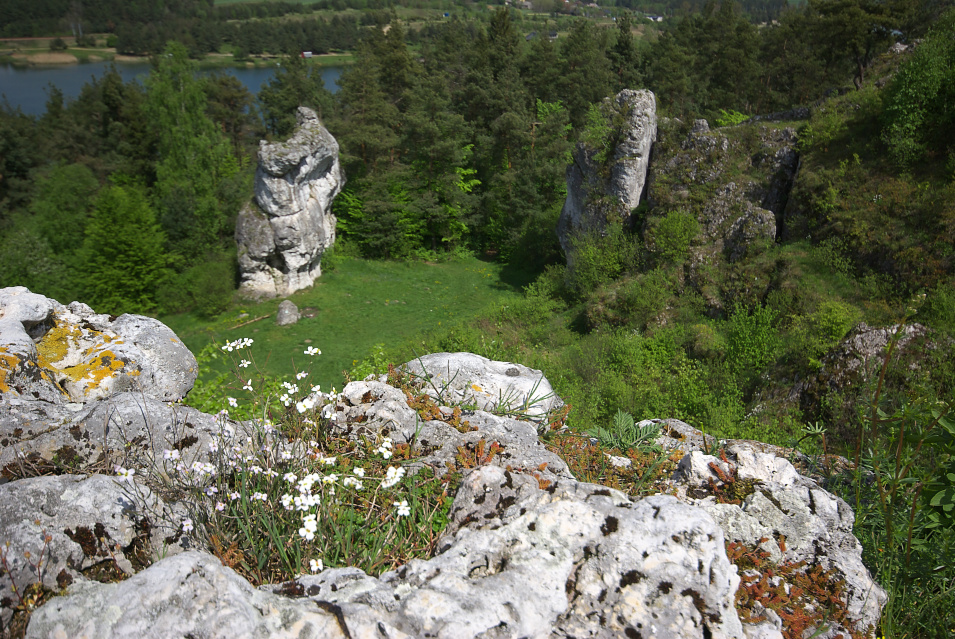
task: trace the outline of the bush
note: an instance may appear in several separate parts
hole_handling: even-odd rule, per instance
[[[233,294],[236,289],[237,267],[234,255],[229,253],[218,253],[208,257],[206,263],[194,266],[180,273],[169,276],[160,286],[157,292],[158,302],[165,312],[174,313],[194,311],[205,317],[212,317],[225,311],[232,302]]]
[[[883,138],[894,161],[900,165],[905,166],[922,159],[928,150],[952,143],[955,132],[955,36],[955,10],[950,10],[939,22],[899,71],[890,86],[884,116]]]
[[[694,216],[682,210],[675,210],[670,212],[664,218],[656,218],[651,221],[646,232],[646,241],[648,249],[654,254],[661,263],[683,262],[687,257],[691,243],[699,231],[699,224]]]
[[[593,231],[580,233],[571,240],[572,248],[572,258],[567,270],[567,284],[570,291],[576,298],[584,298],[600,287],[619,277],[635,264],[639,249],[633,238],[618,224],[609,224],[605,232]]]
[[[776,358],[780,345],[780,338],[773,324],[777,316],[776,311],[768,306],[758,305],[749,312],[738,305],[728,322],[728,359],[734,372],[744,380],[750,381],[763,372]]]
[[[599,292],[592,297],[587,308],[587,318],[590,326],[596,328],[601,326],[630,327],[641,330],[662,319],[674,296],[675,283],[671,274],[663,269],[656,269],[645,273],[621,280],[613,286]]]
[[[792,349],[798,358],[813,368],[819,368],[821,364],[820,360],[825,354],[839,343],[861,318],[861,311],[855,307],[843,302],[834,300],[825,300],[820,306],[818,310],[808,315],[798,317],[794,320],[792,334],[794,339]]]
[[[716,126],[721,127],[738,125],[750,118],[750,116],[734,110],[730,110],[720,109],[720,116],[715,119]]]

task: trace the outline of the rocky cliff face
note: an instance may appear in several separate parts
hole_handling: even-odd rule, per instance
[[[727,265],[757,255],[776,240],[798,165],[795,128],[771,123],[753,123],[711,130],[706,120],[697,120],[687,131],[678,121],[668,121],[661,128],[662,141],[648,175],[648,210],[644,218],[635,222],[643,233],[650,251],[654,253],[654,229],[671,214],[687,215],[694,220],[697,231],[691,241],[686,279],[695,288],[700,291],[717,312],[722,311],[719,292],[713,290],[713,274]]]
[[[573,156],[574,161],[567,171],[567,197],[558,222],[558,234],[561,245],[570,262],[572,253],[571,240],[574,234],[584,231],[601,231],[610,220],[617,220],[628,226],[632,210],[639,205],[644,189],[652,146],[657,136],[657,123],[654,94],[647,90],[625,90],[605,102],[607,121],[606,139],[596,141],[611,148],[602,152],[586,142],[578,144]]]
[[[367,380],[348,384],[340,395],[316,395],[315,418],[325,417],[328,437],[377,442],[384,436],[409,451],[405,470],[449,470],[464,452],[494,441],[496,453],[467,467],[434,553],[376,577],[350,567],[330,568],[280,584],[252,585],[210,553],[201,537],[169,523],[203,515],[193,497],[163,488],[168,453],[199,468],[213,464],[219,445],[248,455],[250,445],[283,445],[281,458],[311,459],[309,449],[289,441],[287,435],[159,400],[180,398],[194,380],[194,362],[167,327],[133,315],[111,320],[76,302],[66,307],[21,288],[0,290],[0,540],[7,563],[0,577],[0,634],[11,626],[18,590],[37,579],[57,595],[33,612],[26,637],[415,637],[470,638],[564,637],[779,638],[795,628],[824,637],[863,636],[877,624],[885,596],[863,566],[849,506],[793,466],[781,453],[754,442],[728,442],[719,457],[704,455],[702,433],[676,420],[658,421],[663,431],[657,442],[682,462],[659,494],[641,497],[575,479],[568,465],[539,439],[561,404],[541,371],[465,353],[437,353],[409,362],[395,374],[411,381]],[[96,382],[70,389],[56,382],[73,367]],[[785,616],[775,613],[764,593],[787,593]],[[101,474],[120,462],[129,472],[125,478]],[[429,394],[431,406],[424,415],[411,405]],[[607,465],[626,467],[632,460],[607,455]],[[66,458],[74,474],[58,474]],[[44,557],[40,573],[30,558]],[[52,366],[70,357],[67,369]]]
[[[314,111],[300,107],[297,116],[298,126],[291,139],[280,143],[260,142],[254,199],[240,211],[236,224],[236,241],[238,245],[241,277],[240,294],[254,298],[267,298],[286,295],[310,286],[321,273],[320,263],[323,252],[334,243],[336,219],[331,212],[331,203],[344,186],[345,178],[340,165],[338,143],[322,125]]]

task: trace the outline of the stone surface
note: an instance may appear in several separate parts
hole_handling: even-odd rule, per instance
[[[135,390],[158,400],[173,401],[181,399],[193,387],[198,371],[195,358],[170,329],[157,320],[135,315],[124,315],[118,318],[96,313],[86,305],[75,302],[66,307],[58,302],[30,292],[23,287],[0,289],[0,397],[39,400],[55,404],[84,402],[107,397],[116,392]]]
[[[429,465],[440,469],[447,468],[462,447],[473,451],[483,439],[487,448],[494,442],[499,446],[499,452],[487,463],[527,470],[545,468],[538,473],[547,480],[572,477],[566,463],[557,455],[546,449],[539,439],[537,425],[532,422],[494,415],[480,410],[461,412],[455,425],[454,413],[449,409],[440,412],[441,419],[422,420],[408,405],[406,393],[381,382],[350,382],[342,392],[342,401],[327,409],[335,415],[332,430],[350,437],[391,438],[394,443],[409,443],[420,457],[416,461],[416,466]]]
[[[795,129],[756,122],[713,130],[705,120],[697,120],[688,130],[677,121],[669,120],[661,123],[661,142],[648,174],[648,207],[645,218],[640,220],[650,253],[660,251],[653,243],[654,234],[649,232],[672,213],[690,214],[697,222],[697,231],[690,243],[689,254],[685,261],[685,281],[702,294],[714,314],[724,313],[721,298],[716,292],[720,285],[711,274],[730,268],[728,264],[757,255],[773,244],[783,231],[784,215],[799,163]]]
[[[727,539],[767,551],[772,562],[806,562],[809,567],[817,565],[826,570],[834,570],[845,582],[849,618],[857,620],[855,630],[862,631],[876,626],[887,599],[885,591],[873,581],[862,561],[862,547],[853,534],[854,514],[846,502],[821,488],[816,482],[799,474],[786,459],[761,451],[748,442],[735,442],[724,448],[728,461],[696,451],[688,454],[681,463],[675,475],[678,496],[705,509],[721,527]],[[710,463],[720,467],[726,475],[752,482],[753,490],[740,504],[717,503],[712,496],[700,498],[695,489],[720,480]]]
[[[247,435],[254,428],[248,424],[238,424],[203,413],[191,407],[159,401],[137,392],[123,392],[105,399],[78,405],[50,405],[40,402],[0,403],[0,468],[5,476],[17,476],[19,468],[25,461],[34,464],[56,460],[74,467],[83,468],[100,463],[113,464],[122,462],[125,466],[148,471],[163,471],[163,450],[178,449],[187,465],[203,457],[213,438],[221,436],[226,431]]]
[[[489,412],[539,418],[564,405],[542,372],[516,363],[495,361],[470,353],[434,353],[407,362],[400,368],[423,380],[422,390],[438,400],[454,404],[471,405],[478,409]]]
[[[567,479],[542,490],[535,478],[488,465],[469,473],[451,508],[452,522],[433,559],[416,560],[375,580],[356,569],[336,569],[298,579],[306,600],[289,600],[265,589],[256,590],[209,555],[189,552],[166,559],[121,584],[76,586],[35,613],[26,637],[125,637],[152,631],[157,636],[266,637],[321,636],[446,638],[583,636],[608,638],[633,635],[665,637],[740,637],[743,630],[732,604],[739,577],[726,558],[721,531],[706,513],[663,495],[632,502],[620,492]],[[289,591],[287,583],[270,590]]]
[[[646,180],[652,146],[656,139],[657,125],[655,95],[647,90],[632,90],[626,89],[607,101],[613,110],[622,116],[624,130],[614,134],[618,142],[612,152],[609,169],[597,166],[595,151],[580,143],[573,154],[574,163],[567,169],[567,197],[558,222],[558,237],[570,264],[572,260],[571,242],[574,235],[582,232],[603,230],[608,221],[617,220],[629,226],[631,213],[640,203]]]
[[[294,325],[299,320],[300,316],[298,307],[294,303],[289,300],[283,300],[279,305],[276,317],[276,324],[280,326]]]
[[[89,476],[62,475],[30,478],[0,485],[0,539],[10,572],[0,579],[0,599],[17,600],[11,586],[15,583],[21,593],[40,578],[45,587],[58,590],[58,585],[87,579],[83,572],[95,574],[94,566],[110,577],[119,574],[133,574],[137,568],[151,561],[150,547],[162,547],[163,529],[142,525],[147,520],[160,521],[166,508],[162,501],[147,488],[100,475]],[[3,605],[0,609],[0,628],[10,622],[12,609]]]
[[[320,411],[328,420],[328,435],[407,444],[416,452],[408,473],[429,465],[439,472],[453,464],[464,474],[433,557],[417,559],[376,578],[354,568],[337,568],[256,589],[209,553],[193,551],[200,541],[173,530],[190,511],[170,490],[166,504],[135,479],[146,475],[157,481],[173,473],[162,452],[177,449],[183,467],[208,460],[209,444],[224,449],[252,442],[254,424],[239,424],[129,390],[86,402],[43,402],[10,394],[0,402],[0,461],[13,479],[39,460],[69,457],[79,464],[136,468],[131,483],[104,476],[16,479],[0,486],[0,540],[11,539],[11,554],[40,556],[44,529],[50,533],[48,566],[56,589],[72,577],[72,586],[34,612],[27,637],[195,636],[200,637],[607,637],[779,637],[783,621],[770,610],[759,625],[742,624],[733,600],[741,577],[727,557],[725,541],[762,547],[776,563],[801,561],[833,571],[846,581],[850,616],[860,629],[877,622],[885,596],[864,568],[849,506],[800,473],[776,452],[750,442],[727,442],[723,459],[705,455],[703,434],[682,422],[661,419],[661,444],[688,452],[673,478],[670,493],[633,500],[615,489],[576,481],[564,460],[545,446],[538,433],[550,425],[541,416],[561,409],[557,397],[527,401],[539,389],[551,388],[539,371],[465,354],[433,354],[408,363],[399,389],[376,379],[351,383]],[[29,296],[6,315],[31,342],[43,334],[53,301]],[[739,504],[718,503],[711,488],[723,475],[753,487]],[[130,576],[120,583],[90,582],[86,577],[111,565]],[[115,563],[94,539],[106,535],[120,546]],[[99,330],[113,319],[89,312],[87,330]],[[85,526],[93,531],[92,547],[85,551],[75,531]],[[15,565],[16,579],[28,579],[31,566],[21,561]],[[144,564],[165,552],[171,555],[140,571]],[[136,528],[146,513],[155,528]],[[512,396],[520,406],[501,406],[501,398]],[[18,348],[28,354],[30,344],[21,338]],[[609,457],[608,466],[631,460]],[[71,313],[87,313],[74,303]]]
[[[390,637],[397,639],[408,636],[385,624],[359,624],[350,616],[345,623],[337,606],[322,607],[309,600],[296,600],[257,589],[211,555],[197,552],[187,552],[163,560],[123,582],[114,584],[83,583],[72,586],[65,596],[57,597],[34,613],[25,637],[40,639],[117,639],[133,637],[194,637],[230,639],[259,638],[265,639],[342,638],[356,639]]]
[[[297,116],[297,127],[291,138],[284,142],[260,142],[253,200],[240,211],[236,223],[236,238],[241,278],[239,293],[251,298],[266,298],[288,295],[294,291],[309,287],[321,273],[320,263],[322,254],[334,243],[336,220],[331,211],[331,203],[344,186],[345,178],[339,160],[339,145],[311,109],[300,107]]]
[[[872,327],[863,322],[857,326],[833,349],[823,358],[821,367],[815,375],[797,382],[789,392],[789,399],[800,402],[805,411],[813,411],[824,397],[831,392],[841,392],[852,386],[858,387],[879,373],[889,344],[900,326]],[[896,346],[895,356],[907,355],[908,348],[914,341],[927,336],[929,331],[923,324],[913,323],[904,326]]]

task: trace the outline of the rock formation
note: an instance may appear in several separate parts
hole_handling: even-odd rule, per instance
[[[339,567],[256,588],[209,552],[198,537],[168,524],[193,514],[196,501],[172,490],[159,491],[168,453],[200,465],[211,462],[219,442],[238,447],[263,431],[156,399],[182,374],[178,358],[165,356],[160,344],[176,353],[178,341],[144,339],[145,317],[112,320],[75,303],[67,307],[23,289],[0,290],[0,376],[6,385],[0,394],[0,451],[6,483],[0,485],[0,542],[11,569],[0,578],[0,632],[8,628],[15,606],[14,582],[22,589],[38,572],[44,586],[58,593],[32,613],[26,637],[384,637],[745,637],[780,638],[785,620],[759,603],[740,609],[738,590],[751,595],[768,579],[799,594],[804,610],[820,612],[808,632],[820,627],[829,605],[818,598],[837,592],[843,605],[818,636],[833,637],[850,629],[862,633],[877,624],[885,596],[864,568],[849,506],[773,451],[755,442],[729,442],[717,458],[701,453],[702,434],[686,424],[669,419],[657,444],[680,452],[683,460],[662,494],[639,497],[575,479],[568,465],[542,442],[538,433],[554,429],[563,409],[542,373],[513,363],[490,361],[468,353],[431,354],[397,368],[387,379],[352,382],[338,396],[315,396],[331,437],[377,441],[385,437],[411,451],[406,471],[449,468],[463,451],[494,441],[496,452],[465,472],[434,553],[374,578],[355,568]],[[150,345],[138,360],[128,356],[114,370],[93,347],[88,353],[106,367],[95,393],[73,396],[46,378],[56,374],[40,355],[51,332],[98,331],[117,343],[106,328],[139,326],[138,343]],[[61,460],[71,446],[73,474],[52,476],[54,454]],[[117,383],[122,376],[152,380],[136,393]],[[122,465],[125,476],[96,474]],[[820,592],[804,587],[811,570]],[[629,458],[611,458],[608,463],[628,465]],[[732,561],[742,553],[749,559],[738,567]],[[308,453],[291,445],[282,454]],[[150,376],[147,361],[162,363]],[[280,432],[272,443],[289,443]]]
[[[655,94],[647,90],[623,90],[612,99],[605,100],[608,122],[607,135],[613,139],[602,141],[613,146],[603,158],[592,145],[583,142],[578,144],[573,156],[573,164],[567,169],[567,197],[558,222],[558,237],[570,264],[572,260],[571,238],[577,233],[603,230],[608,221],[617,220],[629,226],[631,211],[640,204],[645,185],[651,150],[657,134]]]
[[[662,143],[648,174],[648,209],[643,220],[636,221],[651,254],[660,252],[654,244],[656,227],[671,214],[687,216],[696,222],[696,235],[691,239],[685,274],[688,283],[703,294],[714,313],[724,312],[719,295],[715,294],[712,273],[719,272],[726,265],[758,254],[773,243],[779,234],[798,164],[795,129],[757,122],[711,130],[706,120],[698,120],[686,131],[678,121],[669,120],[661,124],[660,132]]]
[[[314,111],[300,106],[297,116],[298,127],[289,141],[273,143],[260,142],[253,198],[239,213],[236,224],[236,239],[241,277],[240,294],[254,298],[268,298],[287,295],[297,290],[309,287],[321,273],[320,263],[323,252],[334,244],[336,220],[331,211],[331,203],[344,185],[345,179],[338,157],[339,145],[322,125]]]

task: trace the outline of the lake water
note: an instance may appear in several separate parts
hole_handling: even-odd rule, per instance
[[[92,63],[45,67],[17,68],[10,66],[0,66],[0,95],[14,108],[19,107],[27,115],[42,115],[45,111],[49,85],[57,86],[67,99],[78,97],[83,86],[93,78],[101,77],[113,63],[105,62]],[[218,72],[227,73],[239,79],[254,96],[273,75],[276,68],[258,67],[254,68],[225,68],[213,70],[201,70],[203,74]],[[148,74],[150,67],[148,63],[116,63],[115,67],[125,81],[140,80]],[[326,88],[333,93],[338,91],[337,81],[342,72],[342,67],[324,67],[321,72]]]

